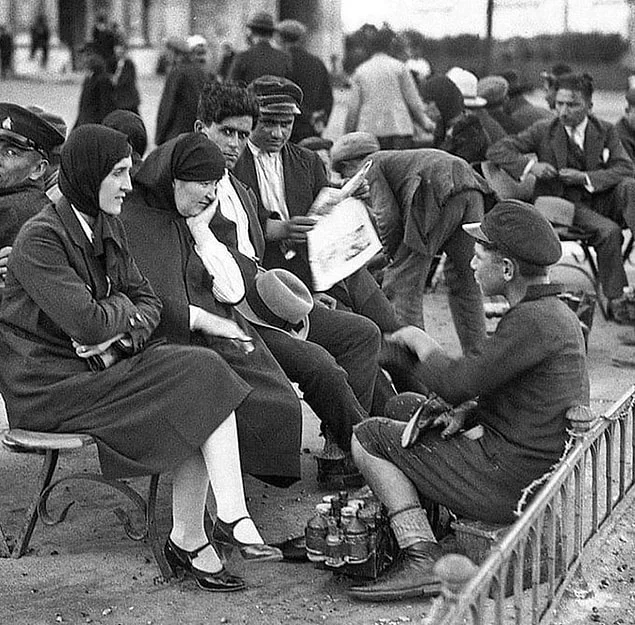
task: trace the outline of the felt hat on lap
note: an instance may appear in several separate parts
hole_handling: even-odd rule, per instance
[[[304,283],[296,276],[287,270],[275,268],[257,274],[255,279],[247,290],[245,298],[237,307],[240,313],[249,321],[255,325],[274,329],[286,332],[299,339],[306,339],[309,331],[309,320],[308,316],[314,305],[311,293]]]

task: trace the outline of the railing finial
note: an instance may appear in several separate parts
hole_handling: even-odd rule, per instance
[[[456,554],[449,554],[444,556],[435,563],[433,570],[441,582],[441,595],[435,599],[430,613],[423,625],[437,625],[457,601],[462,590],[479,569],[467,556]]]

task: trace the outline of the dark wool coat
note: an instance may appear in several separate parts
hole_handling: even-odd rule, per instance
[[[137,263],[163,302],[162,318],[155,335],[166,339],[171,343],[209,347],[221,356],[254,390],[236,411],[242,465],[244,471],[276,485],[287,486],[300,478],[299,452],[301,441],[302,412],[299,400],[287,377],[255,329],[230,306],[217,302],[212,293],[213,278],[208,273],[194,249],[194,241],[184,220],[168,202],[161,203],[159,198],[146,194],[138,178],[155,188],[151,181],[155,177],[170,176],[169,170],[163,170],[150,160],[137,173],[137,190],[123,208],[123,219],[131,249]],[[191,332],[189,326],[189,304],[223,317],[233,319],[252,337],[256,350],[247,356],[227,339],[206,336],[199,332]],[[256,264],[230,247],[248,283],[252,281],[256,272]],[[218,213],[212,223],[214,231],[227,230],[226,237],[235,238],[235,227]]]
[[[301,216],[306,214],[321,188],[329,185],[324,165],[317,153],[287,142],[281,151],[283,165],[286,202],[291,216]],[[277,241],[268,241],[266,245],[263,266],[267,268],[278,267],[286,269],[297,275],[308,285],[312,284],[311,276],[306,245],[302,246],[295,257],[290,260],[286,259]],[[237,178],[253,190],[258,202],[258,212],[263,231],[266,232],[266,222],[271,216],[264,206],[259,188],[253,155],[250,149],[246,148],[237,162],[233,171]]]
[[[103,257],[97,255],[65,198],[55,207],[46,208],[23,227],[15,242],[10,260],[4,297],[0,306],[0,390],[5,400],[10,426],[40,431],[86,433],[96,437],[103,474],[107,477],[122,477],[161,472],[174,468],[198,450],[218,425],[241,403],[251,389],[211,350],[145,344],[159,320],[161,304],[128,253],[121,223],[117,218],[108,217],[119,258],[107,276]],[[130,334],[135,353],[102,371],[92,372],[85,359],[78,358],[70,339],[92,346],[122,332]]]
[[[628,123],[626,118],[622,117],[616,124],[615,127],[621,142],[631,160],[635,163],[635,133]]]
[[[546,108],[533,105],[522,95],[512,96],[507,104],[506,109],[512,120],[512,127],[507,130],[509,134],[516,134],[530,127],[534,123],[546,119],[553,119],[555,116],[553,112]]]
[[[10,189],[0,189],[0,248],[12,245],[19,230],[26,221],[44,208],[52,204],[44,191],[44,187],[41,181],[27,181],[18,186]]]
[[[117,109],[129,110],[139,114],[140,97],[137,85],[136,69],[134,63],[131,59],[124,59],[122,68],[119,74],[115,73],[116,81],[113,82],[115,104]]]
[[[80,97],[78,116],[74,126],[76,128],[84,124],[93,123],[101,123],[108,113],[116,109],[115,99],[113,86],[107,73],[103,70],[99,70],[86,77],[84,80]]]
[[[328,70],[320,58],[310,53],[300,45],[293,45],[289,48],[292,64],[290,79],[300,86],[303,91],[304,97],[301,106],[301,114],[296,117],[290,141],[296,143],[307,137],[317,135],[310,121],[314,112],[324,111],[324,124],[328,122],[333,106],[333,94]]]
[[[206,81],[209,77],[199,64],[191,62],[187,62],[173,68],[167,76],[158,108],[155,138],[155,144],[159,145],[181,133],[194,131],[199,96]]]
[[[357,437],[367,450],[396,464],[413,482],[422,495],[448,507],[458,515],[493,523],[509,523],[515,519],[513,512],[524,488],[548,470],[562,456],[567,438],[565,412],[574,405],[589,405],[589,383],[584,342],[579,322],[569,307],[555,296],[559,289],[558,285],[537,285],[529,288],[524,299],[505,314],[493,335],[486,341],[480,354],[451,359],[442,351],[434,351],[416,366],[418,376],[427,387],[454,405],[478,396],[478,408],[467,428],[479,423],[485,430],[480,438],[472,439],[459,435],[443,440],[438,429],[425,430],[414,447],[402,450],[399,439],[404,426],[382,420],[363,421],[356,431]]]
[[[291,70],[291,60],[288,54],[275,48],[266,41],[260,41],[248,49],[236,55],[229,70],[228,80],[234,82],[242,82],[246,84],[263,75],[272,75],[290,78]]]

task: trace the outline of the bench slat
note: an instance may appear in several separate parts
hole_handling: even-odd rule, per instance
[[[90,435],[82,434],[51,433],[31,431],[20,429],[10,429],[5,432],[2,438],[2,443],[11,450],[18,451],[56,450],[71,449],[75,449],[94,444],[95,440]]]

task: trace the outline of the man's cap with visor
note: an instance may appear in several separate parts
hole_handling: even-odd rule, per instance
[[[549,266],[558,262],[562,254],[561,243],[555,231],[547,219],[530,204],[517,200],[505,200],[496,204],[483,218],[482,222],[463,224],[463,230],[479,242],[487,246],[492,246],[518,260],[540,266]]]
[[[3,102],[0,106],[0,140],[4,141],[24,150],[35,150],[47,157],[52,150],[64,142],[65,137],[60,130],[37,114],[16,104]]]
[[[303,93],[301,88],[295,83],[287,78],[270,75],[266,75],[255,79],[249,84],[248,88],[255,96],[259,105],[259,109],[260,113],[272,114],[290,114],[297,115],[301,113],[300,106],[303,100]]]

